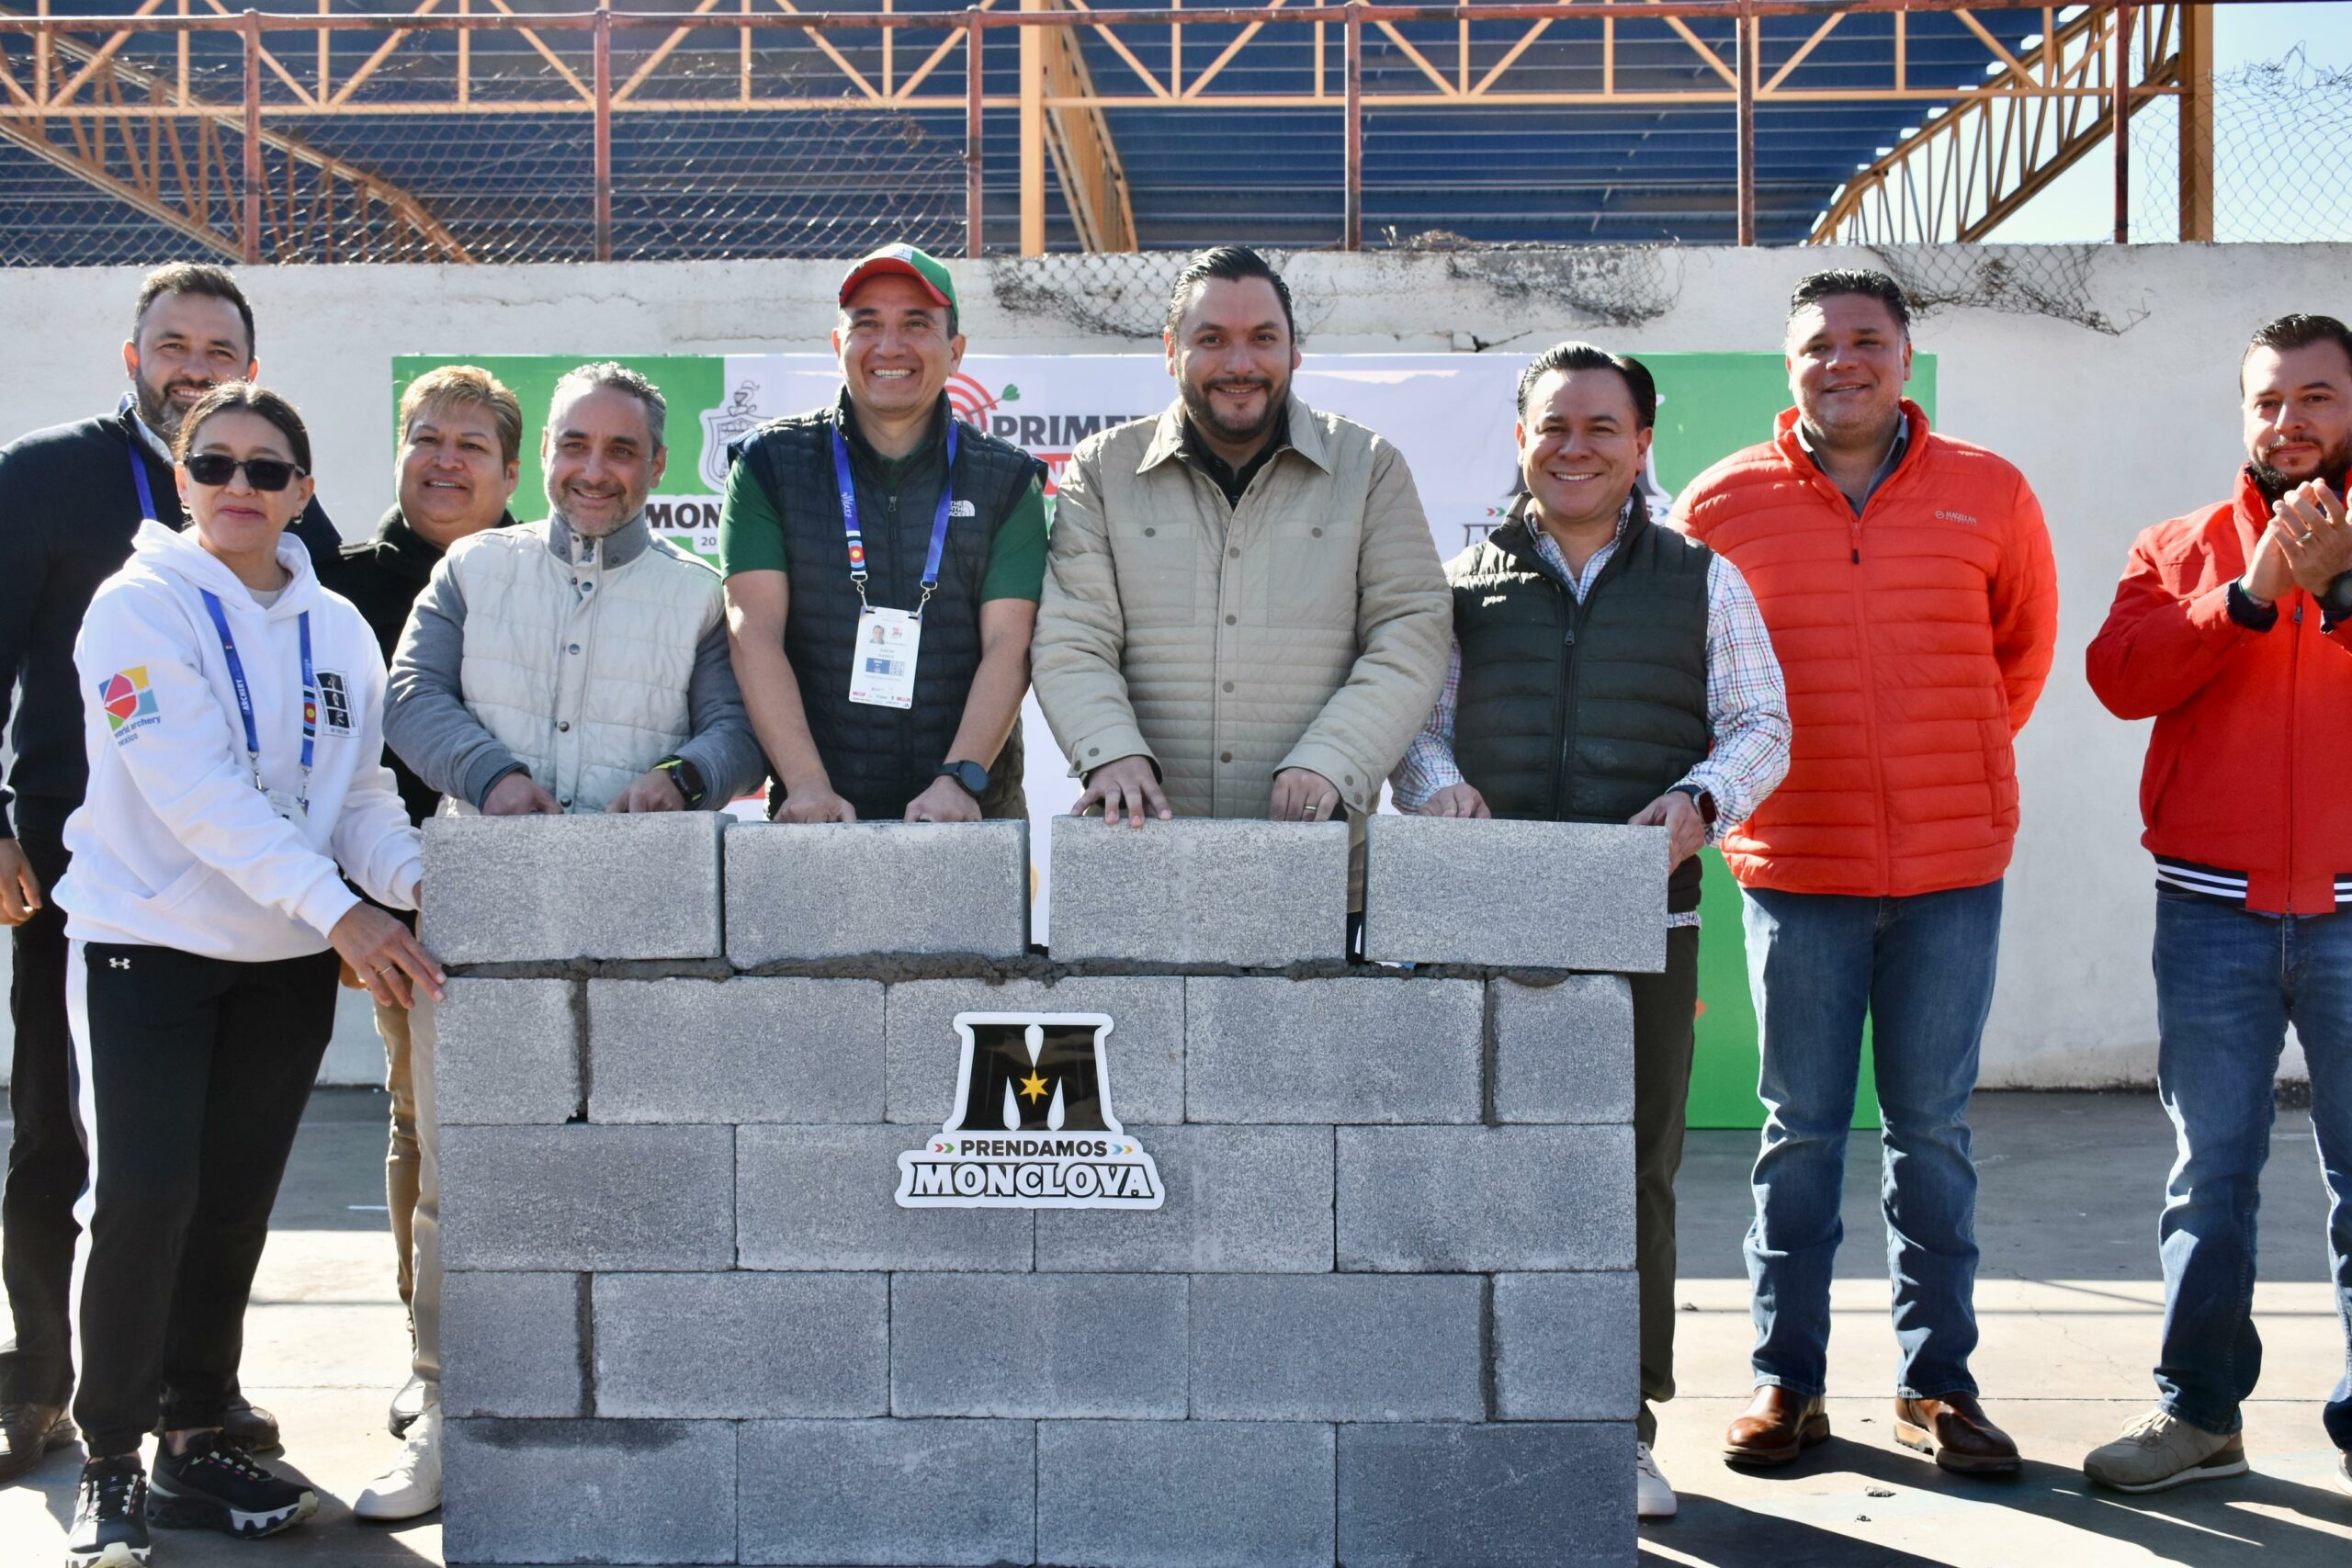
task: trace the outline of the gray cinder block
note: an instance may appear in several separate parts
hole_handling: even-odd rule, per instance
[[[1160,1276],[901,1274],[891,1280],[891,1411],[901,1416],[1180,1419],[1186,1414],[1186,1284],[1183,1278]]]
[[[1111,1568],[1329,1568],[1333,1561],[1334,1445],[1330,1426],[1299,1423],[1086,1421],[1042,1423],[1038,1430],[1037,1558],[1042,1562]]]
[[[1037,1215],[1037,1264],[1042,1271],[1321,1273],[1332,1268],[1333,1145],[1330,1128],[1309,1126],[1185,1126],[1151,1129],[1140,1138],[1154,1159],[1167,1191],[1166,1203],[1156,1212],[1045,1210]]]
[[[740,1266],[754,1269],[957,1269],[1027,1271],[1034,1258],[1034,1213],[1026,1209],[900,1208],[894,1200],[899,1179],[899,1154],[923,1145],[922,1134],[910,1128],[878,1125],[745,1127],[737,1134]]]
[[[1634,1028],[1630,987],[1623,976],[1576,974],[1552,986],[1529,986],[1500,978],[1491,985],[1495,1050],[1494,1115],[1500,1122],[1630,1123],[1634,1113]]]
[[[1486,1416],[1481,1342],[1486,1281],[1478,1276],[1329,1275],[1303,1277],[1219,1275],[1191,1280],[1192,1412],[1198,1418],[1344,1421],[1480,1420]]]
[[[589,981],[587,990],[592,1083],[589,1117],[597,1122],[876,1122],[883,1111],[883,987],[879,982],[844,979],[738,977],[729,980]]]
[[[1188,1121],[1214,1122],[1476,1122],[1483,1111],[1484,988],[1476,981],[1389,978],[1193,977],[1186,981],[1186,1110]]]
[[[889,1121],[939,1128],[951,1110],[960,1057],[960,1042],[953,1022],[958,1012],[1089,1012],[1104,1014],[1114,1021],[1105,1046],[1113,1109],[1124,1125],[1143,1126],[1177,1122],[1183,1119],[1184,995],[1182,979],[1173,977],[1076,977],[1050,985],[1023,978],[996,985],[965,979],[913,981],[890,985],[886,1006]]]
[[[748,1423],[740,1438],[741,1562],[749,1564],[859,1565],[920,1563],[946,1568],[980,1568],[1035,1561],[1035,1436],[1033,1422],[979,1420],[791,1421]]]
[[[685,959],[720,956],[720,846],[726,818],[711,811],[607,815],[435,818],[424,826],[424,904],[420,923],[421,942],[444,964],[595,959]]]
[[[1063,816],[1051,822],[1052,954],[1058,960],[1106,959],[1271,966],[1344,956],[1348,907],[1348,831],[1345,824],[1181,818],[1134,828]]]
[[[1496,1415],[1510,1420],[1625,1420],[1636,1414],[1639,1397],[1639,1296],[1637,1277],[1634,1272],[1555,1273],[1498,1275],[1493,1293]]]
[[[1016,958],[1027,951],[1030,881],[1026,820],[991,820],[976,823],[744,824],[729,833],[727,845],[727,956],[739,966],[875,953],[968,953]]]
[[[442,1404],[448,1416],[567,1417],[588,1415],[588,1382],[581,1335],[586,1314],[588,1276],[569,1273],[462,1272],[446,1274],[441,1294]]]
[[[1340,1269],[1419,1272],[1631,1269],[1634,1260],[1633,1136],[1630,1125],[1476,1127],[1342,1127],[1337,1133],[1337,1255]]]
[[[446,1267],[455,1269],[685,1270],[729,1268],[735,1258],[735,1134],[728,1126],[603,1127],[583,1124],[555,1127],[450,1127],[440,1134],[441,1241]]]
[[[1636,1555],[1634,1512],[1635,1440],[1631,1421],[1547,1425],[1360,1424],[1340,1428],[1338,1450],[1338,1554],[1351,1568],[1631,1568]]]
[[[881,1274],[619,1274],[601,1276],[594,1282],[594,1359],[598,1414],[608,1416],[743,1418],[794,1416],[876,1416],[888,1414],[888,1280]]]
[[[1365,956],[1374,961],[1474,964],[1624,972],[1655,972],[1664,969],[1668,833],[1659,828],[1385,815],[1367,822]]]
[[[618,1563],[733,1562],[736,1558],[737,1427],[733,1423],[692,1421],[524,1421],[461,1419],[448,1422],[444,1432],[443,1551],[450,1563]]]
[[[557,979],[493,979],[457,976],[447,981],[446,999],[433,1007],[435,1049],[433,1077],[438,1124],[561,1124],[581,1110],[580,1034],[576,984]]]

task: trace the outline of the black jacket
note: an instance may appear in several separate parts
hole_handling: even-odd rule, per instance
[[[378,638],[388,667],[413,605],[445,551],[415,533],[396,505],[386,512],[372,536],[343,546],[338,556],[321,568],[322,585],[351,601],[360,611]],[[383,759],[392,770],[402,799],[413,821],[420,825],[437,809],[440,794],[422,780],[387,745]],[[513,526],[515,519],[504,512],[495,527]]]
[[[142,512],[131,464],[144,468],[162,523],[183,526],[172,468],[136,437],[129,413],[120,412],[28,434],[0,450],[0,670],[14,685],[0,685],[0,725],[13,716],[14,762],[0,797],[0,836],[13,836],[15,821],[38,831],[57,832],[81,801],[86,784],[82,693],[73,661],[73,648],[85,613],[98,586],[128,560]],[[323,574],[341,541],[316,499],[291,527]]]

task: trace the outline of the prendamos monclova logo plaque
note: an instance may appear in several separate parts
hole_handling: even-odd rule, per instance
[[[961,1049],[956,1093],[946,1123],[923,1148],[900,1154],[897,1201],[901,1207],[978,1207],[1157,1210],[1165,1195],[1153,1158],[1124,1130],[1114,1110],[1106,1043],[1114,1025],[1107,1014],[966,1012],[954,1020]]]

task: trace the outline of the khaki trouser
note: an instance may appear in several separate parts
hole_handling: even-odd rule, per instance
[[[417,1142],[415,1098],[413,1080],[410,1017],[408,1010],[378,1003],[375,1008],[376,1025],[385,1046],[387,1066],[385,1086],[390,1100],[390,1122],[385,1187],[390,1225],[396,1252],[398,1291],[405,1309],[411,1305],[413,1281],[412,1217],[417,1203],[420,1157]]]
[[[1665,972],[1630,976],[1634,1023],[1636,1212],[1641,1407],[1637,1426],[1639,1441],[1655,1442],[1656,1418],[1652,1404],[1672,1399],[1677,1258],[1675,1182],[1685,1142],[1686,1113],[1694,1048],[1699,929],[1689,927],[1669,929]]]
[[[417,1195],[410,1227],[413,1284],[410,1305],[414,1339],[413,1372],[426,1386],[426,1404],[437,1404],[440,1379],[439,1319],[443,1280],[437,1223],[438,1189],[437,1122],[433,1063],[437,1034],[437,1010],[431,998],[418,990],[409,1021],[417,1151]]]

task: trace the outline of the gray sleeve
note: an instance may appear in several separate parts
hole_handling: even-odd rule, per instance
[[[463,705],[460,682],[466,604],[444,558],[434,570],[401,633],[389,671],[385,738],[393,751],[429,786],[477,807],[498,779],[524,766]]]
[[[722,810],[731,800],[760,786],[767,773],[767,761],[752,728],[731,666],[726,623],[722,617],[705,634],[698,646],[688,690],[690,738],[677,748],[677,756],[692,763],[706,785],[702,809]]]

